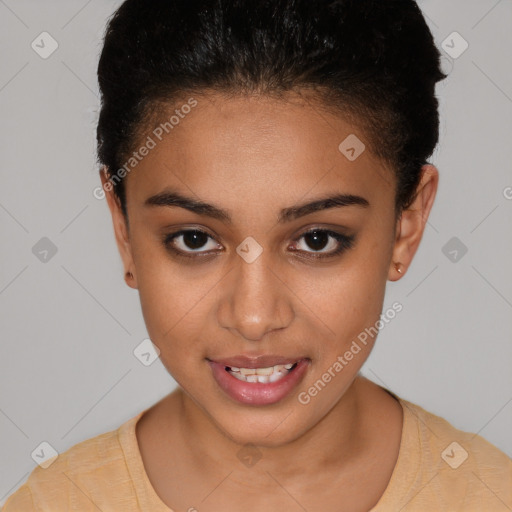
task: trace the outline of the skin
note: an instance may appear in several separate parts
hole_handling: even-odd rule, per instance
[[[124,268],[134,274],[126,283],[138,291],[149,336],[160,351],[160,359],[180,386],[148,411],[137,424],[137,438],[148,479],[163,502],[174,510],[277,510],[340,511],[366,511],[376,504],[386,488],[398,456],[403,417],[401,405],[383,389],[358,375],[375,342],[374,338],[305,406],[298,401],[298,393],[311,387],[363,331],[380,320],[387,281],[396,281],[404,275],[419,245],[438,187],[438,170],[425,164],[413,204],[397,220],[394,213],[395,183],[393,172],[367,149],[354,161],[349,161],[337,148],[350,133],[366,140],[359,128],[341,116],[326,112],[305,94],[278,99],[259,96],[227,98],[216,92],[194,96],[199,104],[138,165],[125,180],[129,226],[112,191],[106,195]],[[276,404],[257,406],[236,403],[218,387],[206,360],[237,355],[274,354],[311,360],[303,380],[291,394]],[[144,206],[145,199],[168,188],[227,210],[233,218],[231,224],[177,207]],[[335,191],[362,196],[369,202],[368,208],[355,205],[325,209],[280,225],[276,220],[281,209],[320,198]],[[163,236],[186,227],[206,231],[212,238],[196,251],[219,251],[204,258],[178,258],[162,243]],[[332,252],[338,243],[330,237],[324,249],[302,235],[313,227],[355,236],[354,245],[337,256],[316,260],[307,256]],[[264,250],[254,262],[248,264],[235,250],[250,235]],[[262,459],[247,468],[236,455],[248,442],[257,447]],[[173,244],[184,251],[195,251],[180,236]],[[394,263],[400,262],[403,273],[399,274]]]

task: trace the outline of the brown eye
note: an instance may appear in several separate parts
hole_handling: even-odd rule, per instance
[[[309,247],[315,251],[320,251],[329,245],[330,239],[331,237],[324,231],[311,231],[304,235],[303,237]]]
[[[347,236],[333,231],[322,229],[313,229],[303,234],[294,241],[296,242],[304,238],[303,248],[295,249],[292,250],[309,254],[307,257],[320,258],[332,257],[340,254],[346,250],[353,247],[355,238],[354,236]],[[309,247],[313,251],[307,250],[304,246]]]
[[[333,231],[322,229],[312,229],[302,235],[294,241],[296,246],[292,248],[292,251],[305,254],[307,258],[318,259],[332,257],[339,255],[346,250],[354,246],[355,236],[347,236]],[[193,258],[208,256],[222,248],[211,235],[201,230],[195,229],[191,230],[181,230],[177,232],[166,235],[163,241],[164,246],[178,256]],[[296,243],[303,239],[305,243],[301,244]]]
[[[210,244],[212,246],[208,248],[208,240],[215,240],[204,231],[198,230],[181,230],[181,231],[164,236],[164,245],[169,249],[176,253],[189,257],[194,257],[193,254],[197,253],[202,255],[206,252],[218,248],[218,243]]]

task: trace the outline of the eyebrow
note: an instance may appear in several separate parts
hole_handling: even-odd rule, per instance
[[[176,191],[166,190],[162,192],[152,196],[145,200],[144,205],[151,207],[181,207],[199,215],[208,216],[228,224],[232,224],[232,218],[228,211],[214,205],[188,197]],[[370,203],[363,197],[351,194],[333,194],[313,200],[313,201],[296,205],[282,209],[278,217],[278,222],[283,223],[292,221],[312,213],[329,209],[350,206],[357,206],[365,208],[369,207]]]

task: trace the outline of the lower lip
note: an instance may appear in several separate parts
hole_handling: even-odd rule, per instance
[[[225,369],[225,365],[220,364],[213,361],[208,361],[212,369],[214,378],[221,389],[230,397],[240,403],[252,405],[268,405],[278,402],[290,394],[302,379],[309,365],[309,360],[303,359],[297,362],[297,366],[278,381],[270,383],[251,383],[242,381],[233,376]]]

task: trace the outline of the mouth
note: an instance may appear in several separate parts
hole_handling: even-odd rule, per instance
[[[262,356],[258,358],[248,358],[244,356],[216,361],[206,359],[212,370],[213,377],[220,389],[232,399],[239,403],[251,405],[267,405],[277,403],[292,393],[305,376],[311,362],[310,358],[289,358],[266,356]]]
[[[284,378],[287,374],[295,369],[298,363],[288,363],[284,365],[280,365],[258,368],[242,368],[225,366],[225,370],[229,372],[234,377],[244,382],[258,383],[269,383],[276,382]]]

